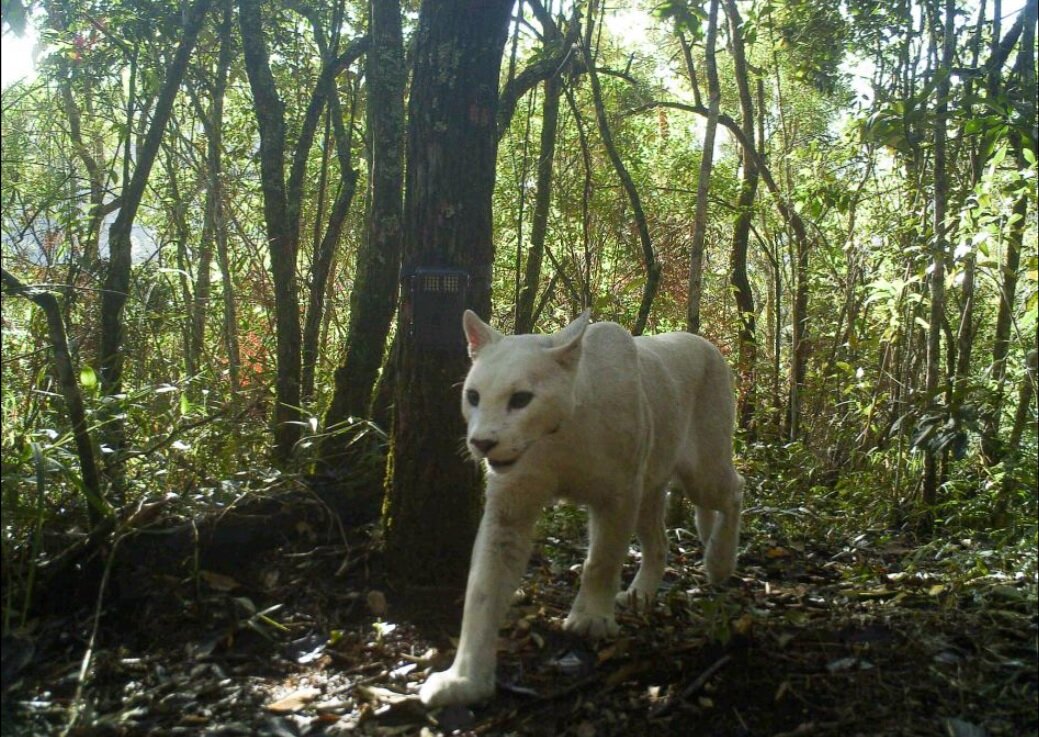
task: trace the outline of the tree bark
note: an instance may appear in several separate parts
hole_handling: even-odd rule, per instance
[[[707,225],[709,188],[713,167],[713,157],[721,96],[715,54],[719,0],[710,0],[705,46],[705,61],[708,84],[708,99],[707,118],[700,163],[689,270],[687,316],[687,331],[699,335],[701,325],[702,279],[703,260]],[[699,98],[698,87],[688,46],[682,37],[682,46],[685,53],[688,73]]]
[[[934,174],[933,222],[934,242],[932,246],[931,270],[929,290],[930,298],[929,326],[927,335],[926,396],[929,402],[935,402],[940,388],[941,370],[941,336],[945,305],[945,264],[948,248],[946,217],[948,198],[948,174],[946,161],[949,79],[954,50],[955,0],[945,0],[944,29],[940,65],[936,71],[938,79],[933,142]],[[939,457],[937,452],[929,448],[925,452],[923,488],[923,502],[930,516],[937,499]],[[936,0],[931,21],[937,26],[939,5]]]
[[[301,394],[301,335],[296,268],[299,235],[289,206],[284,167],[286,143],[284,105],[279,96],[269,63],[269,54],[265,42],[259,0],[239,0],[239,19],[246,70],[254,100],[254,109],[260,136],[259,152],[265,223],[274,289],[277,374],[275,387],[276,403],[274,414],[274,459],[281,464],[288,464],[301,433],[299,409]]]
[[[366,238],[358,257],[354,291],[351,295],[350,323],[344,359],[334,375],[335,388],[324,426],[330,430],[352,417],[371,417],[372,394],[386,351],[386,342],[398,298],[402,242],[402,213],[405,69],[399,0],[372,0],[370,32],[372,46],[367,58],[366,72],[368,91],[367,120],[369,155],[369,187]],[[321,464],[327,472],[341,468],[351,438],[334,432],[322,443]]]
[[[415,44],[415,64],[408,111],[406,195],[404,213],[404,267],[456,267],[471,273],[466,306],[484,316],[490,312],[490,270],[494,255],[491,208],[497,147],[498,82],[512,0],[495,0],[475,4],[458,0],[425,0],[420,8]],[[397,585],[405,587],[444,586],[462,589],[480,510],[480,470],[460,456],[456,442],[465,430],[458,407],[458,384],[468,369],[460,317],[457,343],[438,350],[419,345],[411,330],[412,299],[405,289],[398,327],[399,356],[396,366],[395,416],[391,442],[390,475],[384,515],[388,568]]]
[[[755,405],[756,331],[756,317],[754,299],[747,272],[747,258],[750,230],[759,178],[759,173],[756,158],[754,112],[749,76],[742,34],[742,21],[734,0],[725,0],[726,13],[729,21],[732,52],[741,109],[741,130],[748,145],[743,147],[742,166],[743,174],[733,230],[730,266],[730,278],[740,322],[738,370],[739,382],[739,423],[741,428],[749,429],[752,423]]]
[[[563,81],[557,76],[547,79],[545,83],[534,211],[532,221],[530,245],[527,251],[523,281],[516,307],[515,332],[520,334],[533,332],[535,303],[540,283],[547,231],[548,216],[550,210],[558,117]]]
[[[992,358],[992,376],[997,386],[992,406],[986,415],[982,437],[983,459],[990,465],[997,463],[1003,454],[999,439],[1005,393],[1006,362],[1010,351],[1010,339],[1028,207],[1029,194],[1026,187],[1014,202],[1011,222],[1006,242],[1005,261],[1002,269],[1003,281],[1001,285]],[[1020,92],[1016,103],[1024,123],[1028,127],[1033,146],[1038,137],[1036,108],[1035,43],[1037,16],[1039,9],[1037,0],[1029,0],[1019,18],[1022,22],[1021,43],[1014,69],[1019,77]],[[1019,169],[1028,168],[1021,151],[1026,142],[1019,132],[1012,132],[1012,140]],[[997,62],[989,64],[998,69]]]

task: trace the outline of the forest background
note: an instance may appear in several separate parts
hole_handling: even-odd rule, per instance
[[[34,73],[4,86],[2,154],[3,342],[3,624],[5,633],[27,625],[63,571],[157,519],[182,520],[274,496],[319,489],[349,523],[372,522],[395,587],[457,586],[463,581],[480,502],[480,472],[459,454],[458,387],[466,366],[460,326],[442,331],[435,320],[471,306],[505,332],[553,331],[586,307],[640,334],[689,329],[717,343],[737,375],[740,463],[751,484],[751,503],[823,538],[908,536],[916,555],[955,555],[959,570],[1027,582],[1034,602],[1037,496],[1036,3],[891,0],[562,3],[304,2],[3,0],[4,39],[34,34]],[[457,304],[421,292],[428,269],[449,270],[469,286]]]

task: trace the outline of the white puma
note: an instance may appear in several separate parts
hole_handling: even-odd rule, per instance
[[[474,458],[485,460],[487,473],[486,504],[473,551],[458,652],[450,669],[431,675],[419,691],[426,705],[468,704],[494,695],[498,630],[528,562],[535,521],[546,504],[558,497],[589,507],[590,548],[583,568],[579,592],[564,625],[566,630],[593,638],[616,635],[615,603],[644,603],[652,600],[664,574],[667,546],[664,523],[666,487],[676,480],[696,507],[696,526],[705,545],[705,566],[710,582],[724,581],[735,569],[744,481],[733,467],[734,404],[729,367],[720,353],[710,342],[685,332],[635,338],[614,322],[589,324],[588,311],[555,335],[504,336],[466,311],[463,322],[473,362],[462,391],[462,409],[468,423],[467,443]],[[642,563],[628,591],[619,594],[621,569],[633,531],[642,546]]]

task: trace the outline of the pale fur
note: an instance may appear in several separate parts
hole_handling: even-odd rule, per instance
[[[427,705],[477,702],[494,695],[497,633],[529,559],[535,522],[544,507],[558,497],[588,506],[590,543],[578,593],[563,628],[593,638],[616,635],[615,604],[639,604],[651,601],[663,577],[667,548],[664,525],[666,488],[674,482],[696,506],[696,523],[705,547],[705,567],[710,582],[724,581],[735,569],[744,481],[733,467],[734,406],[729,366],[716,348],[704,339],[684,332],[636,338],[614,323],[589,323],[587,312],[560,332],[549,336],[502,336],[467,310],[463,321],[473,362],[461,395],[469,449],[487,468],[486,504],[473,552],[465,600],[461,637],[455,660],[448,670],[430,675],[419,694]],[[633,532],[643,548],[641,566],[628,590],[619,594],[621,570]],[[509,401],[518,391],[534,394],[527,407],[510,409]],[[498,443],[484,454],[480,440]],[[479,405],[471,406],[470,391],[479,392]]]

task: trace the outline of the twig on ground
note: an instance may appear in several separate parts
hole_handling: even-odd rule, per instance
[[[679,704],[684,702],[705,686],[708,680],[731,660],[731,655],[724,655],[704,671],[685,688],[677,697],[669,700],[651,709],[650,718],[656,718],[666,714]]]

